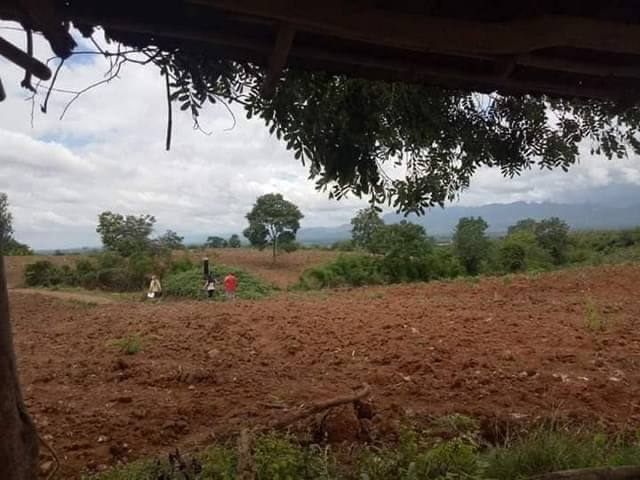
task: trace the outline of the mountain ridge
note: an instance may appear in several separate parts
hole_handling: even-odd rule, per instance
[[[407,220],[424,226],[428,234],[437,237],[451,237],[459,218],[471,216],[482,216],[489,225],[488,233],[495,235],[504,234],[509,226],[524,218],[532,218],[538,220],[549,217],[558,217],[567,222],[572,229],[613,229],[630,228],[640,225],[640,203],[617,206],[588,203],[575,204],[551,202],[529,202],[520,201],[508,203],[495,203],[479,206],[460,206],[454,205],[443,208],[438,207],[428,211],[422,216],[388,213],[382,216],[386,223],[396,223],[402,220]],[[321,227],[301,228],[296,238],[302,243],[329,243],[350,238],[351,227],[348,223],[334,227]]]

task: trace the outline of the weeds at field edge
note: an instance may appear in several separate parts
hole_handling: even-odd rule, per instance
[[[419,431],[412,428],[402,428],[394,444],[336,445],[300,444],[292,436],[270,433],[255,437],[248,461],[244,458],[240,468],[236,449],[230,444],[217,444],[189,456],[173,454],[166,458],[143,460],[95,475],[85,475],[84,480],[230,480],[244,477],[241,468],[249,468],[256,479],[263,480],[454,480],[516,480],[539,474],[566,469],[603,466],[640,465],[640,447],[637,434],[630,439],[628,435],[610,436],[597,429],[573,428],[559,422],[543,422],[525,432],[506,439],[499,445],[492,445],[483,440],[477,421],[467,416],[454,414],[436,420],[431,428]],[[443,430],[450,432],[443,437]]]

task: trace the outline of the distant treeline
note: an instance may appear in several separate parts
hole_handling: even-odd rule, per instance
[[[547,270],[564,266],[622,262],[640,260],[640,228],[608,231],[571,231],[567,223],[556,217],[539,220],[523,219],[510,226],[506,235],[499,237],[490,237],[487,233],[487,223],[480,217],[460,218],[450,243],[437,243],[422,226],[405,221],[386,225],[373,209],[364,209],[352,221],[352,239],[335,243],[328,248],[348,253],[325,265],[309,269],[303,273],[296,287],[304,289],[434,280],[484,274],[493,275]]]

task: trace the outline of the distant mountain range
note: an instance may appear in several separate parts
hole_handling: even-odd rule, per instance
[[[505,233],[508,227],[523,218],[541,219],[554,216],[563,219],[574,229],[616,229],[640,226],[640,203],[620,206],[584,204],[568,204],[547,202],[537,203],[516,202],[505,204],[491,204],[473,207],[455,206],[431,209],[423,216],[410,215],[406,217],[400,214],[391,213],[383,216],[386,223],[396,223],[404,219],[424,226],[430,236],[447,237],[451,236],[458,221],[461,217],[482,216],[489,225],[488,233],[496,235]],[[334,227],[303,228],[299,231],[297,237],[300,242],[309,244],[313,243],[325,244],[349,238],[351,226],[347,224]]]

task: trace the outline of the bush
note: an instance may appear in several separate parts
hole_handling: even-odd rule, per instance
[[[188,257],[185,256],[171,261],[168,268],[168,274],[174,274],[184,272],[195,269],[196,268],[192,260]]]
[[[360,286],[370,284],[381,284],[386,283],[386,279],[382,276],[382,258],[370,255],[340,255],[337,259],[322,266],[310,268],[304,271],[294,288],[307,289],[332,288],[346,286]]]
[[[171,296],[198,298],[205,296],[206,292],[203,291],[203,286],[204,280],[202,271],[196,267],[189,270],[169,274],[163,281],[163,290],[166,295]],[[254,299],[261,298],[270,294],[275,290],[274,286],[270,285],[240,269],[217,264],[212,267],[211,271],[215,277],[221,281],[229,272],[233,272],[238,280],[238,286],[236,294],[238,298],[247,299]],[[223,288],[221,284],[216,291],[216,297],[221,298],[223,294]]]
[[[432,254],[415,257],[396,255],[379,256],[362,254],[341,255],[335,260],[324,265],[305,270],[293,288],[303,290],[327,288],[346,287],[418,281],[427,281],[435,279],[454,277],[462,273],[462,267],[449,251],[436,249]]]
[[[529,270],[545,270],[552,267],[553,261],[551,255],[540,246],[536,238],[534,233],[529,230],[522,229],[514,231],[503,240],[497,242],[498,257],[497,261],[501,270],[507,273],[523,272]]]
[[[61,269],[48,260],[41,260],[28,265],[25,268],[25,282],[27,286],[45,286],[47,287],[59,285],[64,280],[64,275]]]
[[[27,266],[25,270],[25,283],[29,286],[41,286],[45,287],[56,286],[81,287],[91,289],[97,288],[114,291],[137,291],[146,285],[148,275],[156,270],[160,270],[155,259],[146,253],[135,253],[126,259],[113,252],[106,252],[92,256],[91,259],[79,259],[73,267],[68,265],[58,266],[48,261],[40,261]]]
[[[345,240],[337,241],[330,245],[329,249],[338,251],[343,252],[350,252],[356,250],[357,246],[353,240],[349,239],[350,240]]]

